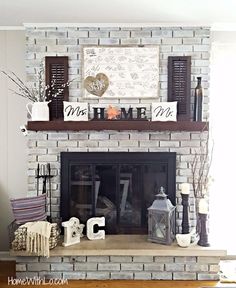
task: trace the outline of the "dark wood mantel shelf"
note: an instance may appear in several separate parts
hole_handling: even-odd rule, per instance
[[[37,131],[72,131],[93,130],[97,131],[106,130],[113,130],[122,131],[127,130],[150,131],[204,131],[208,130],[208,126],[206,122],[192,122],[188,121],[166,122],[156,122],[141,120],[131,120],[127,121],[117,120],[102,120],[94,121],[96,120],[86,121],[61,121],[29,121],[27,127],[28,130]]]

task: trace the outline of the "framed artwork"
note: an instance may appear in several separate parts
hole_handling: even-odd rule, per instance
[[[158,98],[159,76],[159,47],[157,46],[138,47],[110,46],[91,46],[83,48],[83,72],[84,94],[84,98],[96,98],[100,97],[107,98]]]

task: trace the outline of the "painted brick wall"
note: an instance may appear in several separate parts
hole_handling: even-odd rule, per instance
[[[16,274],[17,278],[32,278],[36,277],[49,279],[53,278],[62,279],[86,279],[91,280],[122,279],[129,280],[133,279],[138,280],[219,280],[219,257],[192,257],[150,256],[129,256],[82,256],[60,257],[52,257],[48,258],[40,257],[16,257]]]
[[[191,102],[193,108],[193,97],[197,76],[202,76],[205,95],[203,108],[204,112],[204,119],[208,118],[209,103],[208,90],[209,81],[210,31],[208,27],[174,27],[125,28],[109,27],[111,28],[97,27],[92,28],[64,27],[26,27],[26,63],[27,81],[33,86],[36,80],[36,72],[45,56],[69,56],[69,79],[78,77],[79,81],[72,84],[69,89],[70,101],[83,101],[82,92],[82,47],[88,45],[158,45],[160,49],[159,99],[156,101],[167,101],[167,56],[187,55],[192,57],[191,80],[192,93]],[[50,162],[55,176],[52,180],[52,202],[53,216],[59,216],[60,190],[60,151],[97,152],[121,151],[128,152],[169,152],[177,152],[177,226],[181,226],[182,212],[179,189],[181,182],[191,182],[191,163],[195,153],[198,153],[206,138],[206,134],[198,132],[148,132],[128,131],[124,132],[106,131],[99,132],[85,131],[76,133],[67,131],[58,133],[52,132],[30,132],[28,144],[28,195],[36,195],[35,172],[38,163]],[[124,107],[133,106],[145,106],[150,112],[150,105],[154,99],[105,99],[99,98],[85,101],[95,105],[118,104]],[[190,225],[195,226],[193,198],[191,194],[190,201]]]
[[[69,56],[69,71],[70,79],[78,77],[79,81],[70,86],[70,101],[83,101],[82,84],[82,46],[95,45],[158,45],[160,50],[159,61],[160,68],[159,77],[159,93],[160,101],[167,101],[167,62],[168,56],[191,56],[192,61],[191,66],[191,106],[193,115],[194,91],[196,84],[196,76],[202,76],[203,85],[205,94],[203,108],[205,120],[208,116],[208,106],[209,102],[208,93],[209,80],[210,30],[208,27],[155,27],[145,28],[139,27],[135,28],[131,27],[124,28],[112,27],[92,27],[87,28],[69,27],[42,27],[38,28],[26,27],[26,64],[27,80],[33,85],[36,80],[36,71],[45,56]],[[89,100],[89,103],[96,104],[122,104],[122,106],[136,104],[143,104],[140,106],[146,106],[149,111],[152,100],[148,99],[105,99],[97,97],[99,99]]]

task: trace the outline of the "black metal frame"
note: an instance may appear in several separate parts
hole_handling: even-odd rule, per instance
[[[92,188],[93,214],[95,217],[95,165],[117,165],[116,183],[120,183],[120,166],[125,164],[130,165],[134,164],[139,165],[143,165],[160,163],[167,164],[168,169],[167,172],[167,182],[166,193],[174,206],[176,203],[176,152],[141,152],[143,153],[135,152],[85,152],[61,152],[61,199],[60,208],[62,221],[66,221],[71,217],[69,209],[70,201],[70,176],[71,166],[76,164],[83,165],[92,165],[92,179],[93,184]],[[117,209],[117,234],[124,233],[123,229],[120,225],[119,220],[120,218],[119,209]],[[116,185],[116,202],[118,203],[120,192],[120,185]],[[139,190],[144,192],[144,184],[141,176],[138,184],[143,188]],[[142,212],[142,225],[144,225],[145,219],[145,211],[143,211],[149,207],[145,207]],[[137,232],[138,233],[146,233],[147,227],[145,227],[145,231],[137,231],[133,229],[130,234]],[[141,175],[144,167],[142,167]],[[143,197],[143,192],[140,196]]]

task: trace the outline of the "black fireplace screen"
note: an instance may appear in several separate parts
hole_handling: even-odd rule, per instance
[[[147,209],[152,203],[160,187],[164,187],[165,191],[174,206],[176,199],[176,153],[144,152],[146,153],[110,152],[61,152],[61,216],[63,221],[67,221],[72,216],[78,217],[83,224],[90,218],[97,216],[104,216],[106,220],[106,225],[105,229],[107,234],[136,234],[147,233]]]

